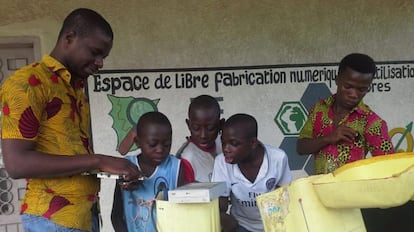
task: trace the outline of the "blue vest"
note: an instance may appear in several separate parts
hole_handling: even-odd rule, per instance
[[[180,160],[170,154],[160,165],[158,165],[153,174],[142,181],[138,188],[138,189],[132,191],[122,190],[123,204],[125,219],[129,232],[155,232],[156,224],[156,211],[154,199],[162,191],[164,195],[164,199],[166,199],[167,191],[177,188],[178,176],[179,174]],[[138,162],[137,156],[127,156],[126,158],[135,164]]]

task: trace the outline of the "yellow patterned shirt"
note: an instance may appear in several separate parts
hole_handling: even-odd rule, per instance
[[[6,80],[2,87],[0,92],[2,108],[2,139],[20,139],[34,141],[36,145],[36,150],[46,153],[71,156],[76,155],[93,155],[89,144],[90,130],[89,103],[84,91],[83,80],[76,83],[74,88],[70,85],[71,75],[63,65],[53,58],[46,54],[40,63],[36,63],[23,67]],[[90,231],[91,227],[91,208],[96,199],[96,195],[99,189],[99,182],[95,177],[77,175],[69,177],[40,179],[35,178],[27,179],[27,187],[25,196],[22,202],[21,212],[45,217],[63,226]]]

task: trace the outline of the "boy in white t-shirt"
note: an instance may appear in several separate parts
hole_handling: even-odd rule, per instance
[[[223,231],[252,232],[262,232],[264,230],[259,210],[256,203],[256,196],[268,192],[272,191],[280,186],[291,182],[291,176],[286,153],[281,149],[267,145],[262,144],[257,138],[257,123],[254,117],[246,114],[235,114],[225,121],[221,135],[223,153],[219,155],[215,158],[212,180],[214,182],[227,182],[227,195],[220,197],[220,202],[221,222]],[[230,197],[231,203],[230,215],[226,214],[229,204],[228,200]]]
[[[220,107],[217,100],[213,97],[208,95],[200,95],[192,100],[189,106],[186,122],[191,135],[176,153],[177,157],[188,160],[194,171],[195,181],[200,182],[210,182],[214,164],[214,159],[216,155],[221,153],[221,144],[218,136],[221,129],[224,119],[220,119]]]

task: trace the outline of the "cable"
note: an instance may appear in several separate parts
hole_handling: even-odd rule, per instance
[[[156,227],[156,223],[153,216],[154,216],[154,212],[156,204],[156,200],[160,192],[167,189],[165,182],[160,182],[160,184],[158,185],[156,194],[154,196],[154,201],[152,205],[151,206],[151,220],[154,228],[156,232],[158,232],[157,225]]]

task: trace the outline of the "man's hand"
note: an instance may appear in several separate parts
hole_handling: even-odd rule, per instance
[[[328,145],[335,145],[339,143],[346,142],[351,142],[355,140],[359,136],[358,132],[349,127],[343,125],[336,127],[334,131],[329,134],[325,136],[314,138],[302,138],[297,140],[297,153],[303,155],[307,154],[311,154],[319,151]]]
[[[354,141],[357,136],[358,136],[358,132],[349,127],[340,125],[342,126],[338,126],[331,134],[330,133],[327,137],[329,144],[337,144],[341,142],[350,142]]]
[[[137,181],[142,175],[138,168],[138,167],[128,160],[124,158],[110,156],[104,155],[99,155],[99,170],[113,174],[123,175],[124,177],[124,181]]]

